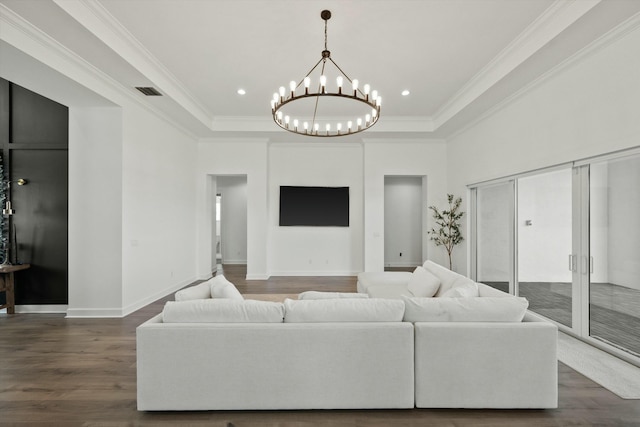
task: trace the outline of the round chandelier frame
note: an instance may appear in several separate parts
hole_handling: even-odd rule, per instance
[[[327,22],[331,17],[331,11],[323,10],[320,17],[325,21],[325,47],[321,54],[321,58],[311,69],[300,82],[290,81],[288,92],[283,85],[278,92],[274,93],[271,102],[271,109],[274,122],[284,130],[301,135],[317,137],[335,137],[355,134],[368,129],[377,123],[380,117],[381,107],[381,96],[366,83],[361,90],[358,79],[350,79],[331,57],[331,53],[327,48]],[[335,97],[349,101],[354,101],[361,103],[370,108],[369,112],[359,117],[353,117],[340,121],[333,119],[329,124],[327,119],[322,120],[318,118],[318,107],[320,99],[326,97]],[[315,98],[313,113],[309,115],[308,120],[304,120],[284,114],[282,108],[299,100]],[[332,92],[327,86],[327,78],[325,74],[325,66],[330,63],[334,65],[339,74],[336,78],[336,91]],[[321,65],[320,77],[316,92],[310,91],[311,81],[310,75]],[[324,122],[322,129],[319,122]],[[298,89],[304,87],[303,91]]]

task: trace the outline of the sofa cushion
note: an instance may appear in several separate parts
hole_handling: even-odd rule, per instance
[[[284,303],[285,310],[284,323],[293,323],[349,322],[401,322],[404,314],[404,304],[401,300],[381,299],[344,299],[300,300],[286,299]]]
[[[212,298],[217,298],[230,299],[243,300],[244,298],[234,285],[230,282],[222,275],[219,275],[209,280]]]
[[[304,300],[327,299],[354,298],[369,298],[369,294],[357,293],[333,292],[311,291],[306,291],[298,294],[298,300]]]
[[[207,281],[202,283],[186,288],[180,290],[175,293],[174,297],[175,301],[182,301],[198,299],[207,299],[211,297],[210,283]]]
[[[452,271],[444,267],[429,260],[428,260],[422,265],[425,269],[440,279],[441,284],[435,296],[439,297],[450,289],[455,285],[459,285],[467,283],[474,283],[473,280]]]
[[[284,308],[282,303],[264,301],[225,299],[201,299],[199,300],[180,301],[178,302],[170,301],[166,303],[162,313],[163,323],[282,323],[284,318]]]
[[[517,297],[504,298],[500,297],[454,298],[404,298],[405,308],[404,320],[410,322],[521,322],[528,307],[528,302],[525,298]]]
[[[413,272],[407,286],[408,290],[416,297],[431,297],[435,295],[440,286],[440,280],[434,275],[421,266],[419,266]]]
[[[447,291],[439,296],[442,298],[459,298],[480,297],[477,283],[473,282],[469,282],[467,283],[456,283]]]

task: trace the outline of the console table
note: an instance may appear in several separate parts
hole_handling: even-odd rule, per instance
[[[0,292],[4,291],[6,296],[6,304],[0,305],[0,309],[7,308],[7,314],[15,314],[15,304],[14,281],[14,272],[30,268],[30,264],[21,264],[19,265],[10,265],[0,266]]]

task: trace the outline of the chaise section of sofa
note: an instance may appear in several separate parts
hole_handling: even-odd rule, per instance
[[[557,327],[527,312],[523,322],[415,322],[415,342],[416,408],[557,408],[558,403],[557,366]]]

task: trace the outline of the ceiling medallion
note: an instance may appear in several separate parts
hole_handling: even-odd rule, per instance
[[[325,22],[325,47],[321,54],[321,58],[300,82],[290,81],[288,92],[283,85],[271,100],[272,115],[276,124],[287,131],[302,135],[318,137],[334,137],[355,134],[370,128],[379,120],[380,114],[381,98],[375,90],[371,90],[370,85],[366,84],[360,89],[358,80],[349,78],[331,57],[330,52],[327,48],[327,22],[331,17],[330,10],[322,10],[321,17]],[[327,83],[331,63],[335,68],[335,85]],[[317,85],[317,91],[311,91],[313,73],[320,65],[319,76],[313,83]],[[335,100],[340,101],[340,105],[335,104]]]

